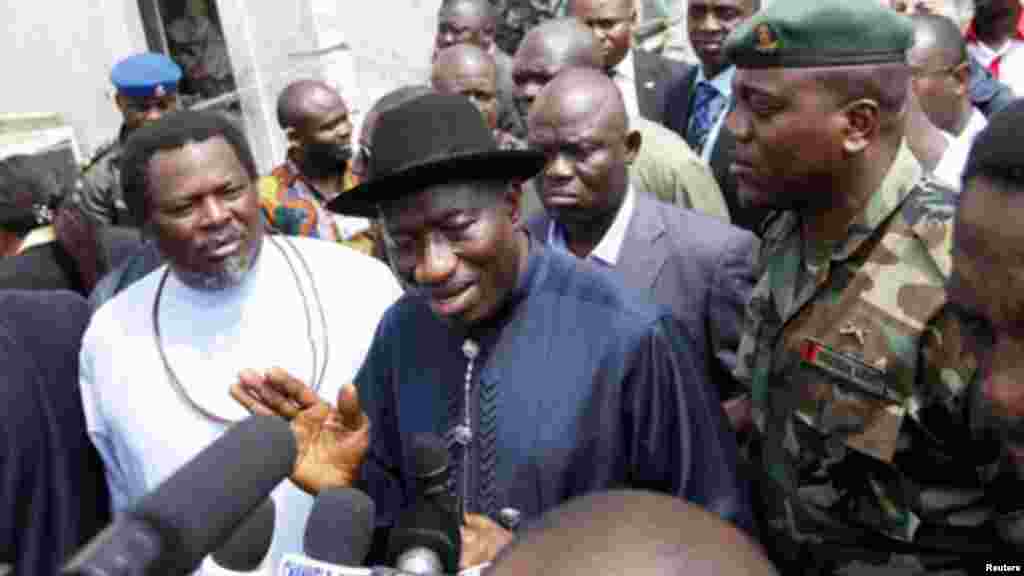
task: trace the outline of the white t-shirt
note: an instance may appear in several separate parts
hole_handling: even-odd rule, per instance
[[[981,65],[988,68],[996,58],[1000,58],[997,79],[1011,88],[1015,97],[1024,96],[1024,41],[1012,37],[996,50],[982,42],[973,42],[968,45],[969,54],[978,60]]]
[[[961,190],[961,177],[967,161],[969,153],[975,137],[987,126],[987,120],[978,109],[974,108],[968,123],[960,135],[956,136],[943,132],[947,140],[948,145],[946,150],[933,172],[936,177],[956,190]]]
[[[320,395],[333,403],[342,385],[352,382],[366,355],[381,315],[402,293],[387,266],[338,244],[306,238],[288,238],[301,254],[311,272],[322,303],[328,334],[327,343],[305,268],[281,237],[266,237],[256,264],[241,285],[217,292],[201,292],[185,286],[172,273],[168,276],[159,305],[160,340],[177,379],[195,402],[212,413],[238,421],[249,414],[228,395],[240,369],[265,370],[278,365],[309,384],[314,360],[305,309],[295,278],[302,282],[310,310],[313,337],[319,359],[328,358]],[[227,426],[204,417],[184,401],[172,385],[156,348],[152,317],[154,298],[166,265],[137,282],[98,309],[85,333],[81,352],[80,379],[87,431],[103,459],[115,510],[123,510],[161,483],[223,433]],[[276,514],[274,539],[261,573],[274,574],[284,553],[301,553],[304,527],[314,499],[285,479],[273,492]],[[287,251],[297,274],[293,274],[279,247]]]

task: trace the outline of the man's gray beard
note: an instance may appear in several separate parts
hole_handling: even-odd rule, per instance
[[[182,283],[196,290],[207,292],[219,291],[240,285],[254,265],[261,252],[262,238],[253,245],[249,251],[231,256],[225,260],[223,269],[216,273],[202,273],[184,270],[172,266],[173,272]]]

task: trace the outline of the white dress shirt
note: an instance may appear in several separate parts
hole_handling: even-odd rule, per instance
[[[705,141],[701,156],[704,161],[710,163],[710,158],[729,111],[732,95],[732,83],[736,68],[731,66],[721,71],[709,81],[706,77],[702,66],[698,66],[695,88],[700,82],[709,82],[727,102],[726,106],[712,125]],[[692,113],[689,118],[690,125],[695,120]]]
[[[1000,58],[998,80],[1010,87],[1015,97],[1024,96],[1024,41],[1016,38],[1011,38],[996,50],[979,41],[970,43],[968,47],[969,53],[981,63],[987,69],[996,58]]]
[[[967,161],[970,149],[976,136],[987,126],[987,121],[983,114],[976,108],[972,108],[972,113],[966,126],[958,136],[943,132],[948,144],[947,148],[933,172],[934,176],[948,185],[959,191],[961,187],[961,177]]]
[[[627,191],[620,207],[610,227],[592,252],[588,255],[588,259],[612,268],[616,266],[634,210],[635,201],[634,192],[631,185]],[[547,243],[554,249],[569,253],[564,226],[553,219],[549,225]]]
[[[612,69],[612,78],[622,94],[626,109],[628,117],[636,117],[640,115],[639,110],[638,98],[635,80],[635,68],[632,50],[628,50],[623,60]]]

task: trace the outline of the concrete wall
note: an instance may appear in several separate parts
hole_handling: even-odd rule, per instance
[[[66,0],[11,0],[0,5],[0,20],[6,23],[6,34],[0,36],[0,61],[4,70],[5,88],[0,93],[0,111],[7,113],[57,112],[73,126],[80,149],[87,155],[106,140],[115,136],[120,123],[120,116],[114,105],[109,77],[111,67],[120,56],[147,50],[136,0],[91,0],[87,2],[70,2]]]
[[[350,104],[357,123],[376,98],[403,84],[426,82],[438,0],[297,0],[289,2],[265,2],[258,0],[216,0],[242,106],[245,127],[261,170],[267,170],[282,160],[286,148],[275,118],[276,96],[289,81],[301,77],[318,77],[334,84]],[[0,112],[15,113],[57,112],[73,126],[79,146],[86,156],[115,135],[121,119],[114,105],[109,75],[112,64],[125,55],[148,50],[137,0],[91,0],[85,3],[62,0],[13,0],[0,6],[0,15],[8,24],[8,34],[0,38],[0,52],[8,80],[7,89],[0,93]]]

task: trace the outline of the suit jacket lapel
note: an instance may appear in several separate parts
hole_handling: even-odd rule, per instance
[[[659,79],[666,73],[659,59],[640,50],[634,50],[633,53],[635,85],[639,111],[642,117],[656,121],[661,113],[657,96]]]
[[[616,268],[618,275],[625,280],[627,284],[646,291],[652,288],[668,256],[665,225],[662,219],[658,202],[641,192],[635,191],[634,211],[628,226]]]

